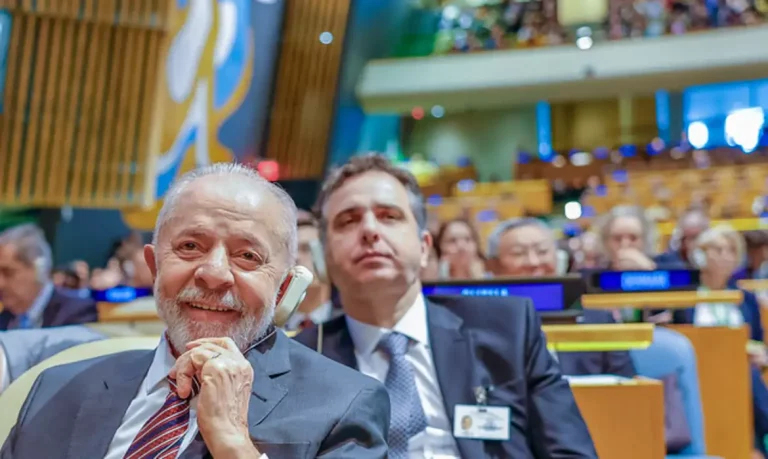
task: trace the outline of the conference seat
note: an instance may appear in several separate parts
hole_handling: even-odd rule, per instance
[[[28,394],[37,378],[44,370],[56,366],[110,354],[133,350],[150,350],[156,348],[160,339],[159,336],[149,336],[114,338],[87,343],[67,349],[40,363],[23,374],[9,385],[0,397],[0,445],[4,443],[12,428],[15,424],[20,410]]]
[[[704,430],[704,420],[700,394],[695,351],[688,338],[678,332],[668,329],[657,327],[654,331],[653,342],[647,349],[630,351],[634,364],[639,375],[655,379],[660,379],[674,373],[677,377],[678,386],[682,394],[685,414],[691,437],[691,443],[677,454],[667,455],[668,459],[678,458],[683,459],[716,459],[716,457],[706,455],[706,448]]]

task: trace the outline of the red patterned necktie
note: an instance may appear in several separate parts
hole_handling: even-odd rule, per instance
[[[163,406],[144,425],[136,436],[124,457],[126,459],[161,459],[169,458],[174,459],[178,455],[184,436],[188,429],[189,421],[190,400],[199,393],[200,387],[197,380],[193,379],[192,395],[187,399],[183,399],[178,396],[176,386],[176,381],[168,376],[170,391]]]

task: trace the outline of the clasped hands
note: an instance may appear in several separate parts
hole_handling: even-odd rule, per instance
[[[188,398],[192,393],[192,380],[196,377],[201,385],[197,403],[197,419],[198,427],[212,456],[218,459],[243,458],[259,458],[261,455],[250,438],[248,426],[248,412],[253,380],[253,368],[230,338],[204,338],[188,343],[186,351],[177,360],[168,376],[176,379],[178,396]]]

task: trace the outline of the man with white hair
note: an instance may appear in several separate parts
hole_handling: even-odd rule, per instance
[[[489,237],[487,255],[490,268],[494,275],[501,277],[536,277],[557,275],[557,248],[555,235],[546,223],[534,218],[508,220],[499,224]],[[628,351],[610,351],[608,352],[576,352],[558,353],[557,357],[563,374],[575,375],[612,374],[631,378],[637,374]],[[582,323],[614,323],[611,313],[596,310],[583,310]]]
[[[0,331],[12,329],[30,329],[87,323],[97,321],[96,303],[89,299],[73,298],[55,289],[51,279],[51,249],[42,232],[36,225],[25,224],[8,229],[0,234],[0,302],[2,306],[0,314]]]
[[[320,458],[386,458],[390,404],[383,385],[333,362],[287,338],[273,323],[279,289],[297,257],[296,207],[286,193],[247,168],[231,164],[216,164],[183,176],[168,192],[156,225],[152,244],[144,248],[145,259],[155,280],[154,289],[160,317],[167,323],[167,331],[156,350],[127,352],[49,369],[40,376],[22,409],[17,424],[0,453],[1,459],[73,456],[116,458]]]

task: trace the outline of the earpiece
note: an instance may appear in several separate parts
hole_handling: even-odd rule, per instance
[[[44,283],[48,278],[50,274],[47,269],[47,263],[43,257],[38,257],[33,262],[35,270],[36,275],[40,283]]]
[[[707,262],[706,255],[703,250],[698,248],[693,251],[691,255],[693,264],[698,268],[704,268]]]
[[[557,261],[556,273],[560,276],[566,275],[568,271],[569,259],[569,254],[564,250],[558,249],[556,253]]]
[[[304,298],[307,289],[311,284],[314,277],[310,271],[302,266],[293,266],[286,274],[282,281],[277,295],[274,320],[275,325],[279,327],[284,326]]]
[[[320,240],[318,239],[314,239],[309,242],[310,250],[315,272],[317,275],[319,281],[325,284],[330,284],[326,266],[324,249]]]

